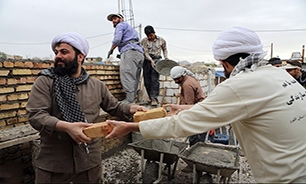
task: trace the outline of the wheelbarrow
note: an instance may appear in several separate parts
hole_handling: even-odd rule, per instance
[[[178,154],[188,146],[188,143],[162,139],[146,139],[135,142],[127,144],[132,147],[137,152],[141,155],[141,163],[142,183],[159,183],[162,179],[162,172],[163,164],[167,164],[165,168],[168,168],[168,180],[173,180],[176,169],[179,157],[178,158]],[[146,163],[144,167],[144,159],[146,159]],[[171,165],[174,164],[172,171],[171,170]]]
[[[229,183],[232,174],[236,171],[238,171],[238,178],[239,176],[240,167],[239,160],[239,156],[240,148],[236,146],[231,146],[227,145],[198,142],[198,143],[183,151],[178,156],[185,161],[189,167],[193,168],[193,183],[199,183],[201,178],[203,183],[212,183],[212,178],[210,174],[217,174],[217,181],[220,183]],[[203,172],[207,173],[202,176]]]

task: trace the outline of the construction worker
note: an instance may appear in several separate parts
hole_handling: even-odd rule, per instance
[[[111,47],[108,53],[108,58],[112,54],[114,50],[117,46],[120,53],[120,80],[123,88],[126,94],[126,98],[121,102],[126,103],[134,103],[137,94],[138,84],[139,84],[141,71],[144,59],[143,48],[140,46],[138,34],[135,29],[126,22],[121,14],[117,13],[118,14],[111,14],[107,16],[107,20],[111,21],[115,29],[114,36]]]

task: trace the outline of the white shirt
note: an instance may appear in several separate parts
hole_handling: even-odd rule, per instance
[[[257,182],[282,182],[286,183],[293,182],[306,182],[306,102],[305,89],[284,70],[270,66],[263,66],[252,72],[242,72],[216,86],[214,90],[209,94],[205,100],[194,105],[191,109],[180,112],[178,115],[159,119],[144,121],[139,124],[141,134],[146,138],[156,138],[183,137],[208,131],[231,123],[239,143],[247,157],[254,176]]]

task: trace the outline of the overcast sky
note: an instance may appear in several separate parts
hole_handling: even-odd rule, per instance
[[[155,27],[156,34],[164,38],[167,42],[168,46],[169,58],[178,61],[187,60],[191,62],[200,61],[214,61],[211,48],[219,33],[233,26],[242,26],[255,30],[260,37],[269,58],[271,53],[271,43],[273,43],[273,56],[278,56],[284,59],[290,58],[292,52],[302,52],[302,45],[306,45],[306,0],[183,0],[133,0],[132,5],[136,30],[142,32],[141,36],[144,37],[143,29],[147,24]],[[54,56],[49,43],[57,34],[70,31],[78,32],[88,39],[90,46],[89,57],[99,57],[105,58],[111,45],[114,29],[111,22],[106,20],[107,14],[118,12],[118,0],[113,0],[0,0],[0,51],[12,55],[20,55],[26,58],[38,57],[42,58]],[[125,8],[129,9],[129,1],[125,0]]]

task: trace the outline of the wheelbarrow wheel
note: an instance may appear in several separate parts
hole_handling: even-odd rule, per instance
[[[207,174],[202,175],[202,177],[200,179],[200,183],[207,184],[212,184],[213,183],[212,176],[211,175],[206,173]]]
[[[157,180],[158,176],[158,174],[159,164],[153,161],[152,162],[148,161],[147,161],[143,176],[142,181],[143,184],[147,184],[151,183],[150,184]]]

